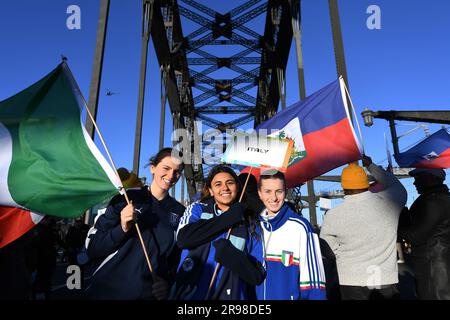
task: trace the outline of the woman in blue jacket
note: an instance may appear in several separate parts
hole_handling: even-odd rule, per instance
[[[205,182],[200,201],[189,206],[180,221],[177,233],[177,244],[183,250],[175,284],[172,288],[170,297],[174,299],[187,300],[202,300],[206,299],[233,300],[255,298],[250,289],[264,280],[265,272],[261,264],[255,257],[261,255],[261,252],[256,252],[261,247],[256,245],[257,237],[254,232],[256,225],[251,213],[244,204],[238,202],[237,198],[240,188],[237,176],[231,168],[223,165],[218,165],[211,170]],[[210,290],[209,289],[216,263],[221,265]],[[229,239],[226,238],[230,228],[232,229]]]
[[[258,194],[265,207],[259,216],[260,220],[260,226],[259,231],[262,235],[262,240],[260,244],[263,248],[263,253],[261,257],[265,266],[267,275],[263,283],[256,288],[257,300],[326,300],[325,276],[318,236],[314,232],[310,223],[291,209],[285,201],[286,195],[286,184],[284,174],[280,172],[271,170],[262,173],[259,180]]]

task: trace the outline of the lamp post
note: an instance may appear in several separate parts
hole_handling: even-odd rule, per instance
[[[365,108],[361,113],[365,124],[368,128],[373,125],[373,119],[378,118],[387,120],[389,123],[391,134],[394,151],[395,156],[399,153],[399,149],[398,142],[399,138],[396,131],[395,124],[395,120],[422,122],[444,124],[450,124],[450,111],[400,111],[393,110],[387,111],[373,111],[367,108]]]
[[[363,112],[360,113],[362,114],[365,126],[370,127],[373,125],[373,111],[372,111],[367,108],[365,108]]]

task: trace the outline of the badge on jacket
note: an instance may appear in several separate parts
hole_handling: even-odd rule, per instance
[[[169,215],[169,220],[170,224],[174,230],[177,230],[180,219],[180,216],[177,214],[173,212],[170,212]]]
[[[293,262],[293,252],[284,250],[282,252],[282,262],[285,267],[289,267]]]

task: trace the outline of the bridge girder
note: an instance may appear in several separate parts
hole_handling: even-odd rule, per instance
[[[190,143],[189,158],[192,162],[186,165],[185,174],[189,194],[191,198],[203,183],[203,172],[201,154],[198,154],[201,149],[195,126],[197,120],[201,120],[207,125],[224,133],[227,129],[234,129],[253,120],[255,126],[276,114],[280,98],[278,78],[275,73],[277,69],[285,70],[292,40],[291,14],[288,1],[276,0],[248,0],[226,13],[220,13],[194,0],[155,0],[151,34],[158,61],[161,66],[170,66],[168,74],[166,92],[174,122],[174,129],[185,129],[190,133]],[[201,47],[218,45],[237,46],[243,50],[229,56],[217,56],[202,49]],[[266,17],[264,29],[264,33],[260,34],[246,24],[265,13]],[[218,79],[211,75],[214,71],[224,68],[237,72],[237,76],[226,79]],[[199,25],[197,29],[184,36],[181,17],[188,19]],[[213,117],[220,114],[235,115],[243,115],[226,123]],[[201,71],[194,70],[192,66],[207,66]]]

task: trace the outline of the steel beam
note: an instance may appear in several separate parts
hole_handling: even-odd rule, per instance
[[[157,58],[160,65],[170,65],[171,67],[168,73],[167,82],[167,97],[172,115],[174,119],[174,129],[184,129],[194,135],[195,131],[193,121],[196,119],[190,119],[187,124],[182,114],[193,114],[193,100],[191,91],[188,90],[182,94],[179,92],[175,70],[182,73],[182,83],[188,83],[189,73],[186,57],[186,53],[182,47],[177,50],[170,48],[167,38],[163,17],[161,11],[161,7],[165,5],[164,1],[159,0],[155,0],[155,10],[153,15],[151,31],[152,38]],[[196,192],[196,184],[203,182],[203,174],[201,168],[198,164],[200,154],[194,154],[199,151],[199,146],[195,146],[196,140],[189,141],[191,146],[190,150],[183,150],[189,154],[190,163],[185,164],[185,169],[184,171],[189,197],[193,197]],[[173,2],[173,40],[175,44],[183,42],[183,35],[177,2]],[[183,103],[180,99],[184,99]]]
[[[276,72],[277,67],[285,71],[289,55],[293,35],[291,23],[291,9],[288,1],[283,1],[269,0],[267,8],[264,36],[261,38],[263,51],[262,55],[260,71],[258,76],[259,84],[257,96],[257,101],[255,113],[255,127],[277,113],[280,97],[278,79]],[[281,17],[277,25],[273,23],[271,9],[281,7]]]
[[[98,108],[99,95],[101,79],[105,44],[109,12],[110,0],[101,0],[100,5],[100,10],[97,31],[95,52],[89,92],[88,107],[93,119],[96,120]],[[85,127],[88,133],[91,138],[94,139],[95,133],[95,129],[90,117],[86,117]]]
[[[339,14],[338,4],[337,0],[329,0],[329,6],[331,23],[333,40],[335,56],[337,72],[338,77],[342,76],[346,85],[348,90],[350,91],[349,88],[347,72],[345,59],[343,39],[342,35],[340,19]]]
[[[432,111],[397,111],[392,110],[388,111],[376,111],[371,113],[374,118],[377,118],[389,120],[401,120],[406,121],[421,122],[443,124],[450,124],[450,111],[438,111],[440,110]]]
[[[362,112],[363,118],[370,117],[370,122],[369,126],[372,125],[372,118],[378,118],[387,120],[389,124],[391,135],[392,142],[394,150],[394,154],[397,155],[400,153],[398,141],[399,139],[397,135],[395,124],[395,120],[411,121],[418,122],[436,123],[443,124],[450,124],[450,111],[393,111],[395,110],[387,111],[376,111],[366,110]]]
[[[294,0],[290,0],[290,14],[291,26],[295,41],[296,47],[297,72],[298,76],[299,94],[301,100],[303,101],[306,97],[306,85],[304,75],[303,57],[301,39],[301,1]],[[309,205],[308,207],[310,218],[310,222],[314,225],[318,224],[317,223],[316,202],[314,185],[314,181],[310,179],[307,183],[308,196],[307,197]]]
[[[148,52],[148,44],[151,32],[152,20],[154,9],[154,0],[143,0],[142,32],[141,51],[140,76],[139,80],[138,95],[137,114],[136,118],[135,137],[133,167],[133,172],[139,177],[140,152],[141,148],[142,128],[144,105],[147,62]]]
[[[205,114],[229,114],[248,113],[253,113],[253,112],[255,108],[252,106],[247,106],[243,105],[239,106],[211,106],[207,105],[209,106],[205,106],[197,107],[195,110],[196,114],[202,113]]]

